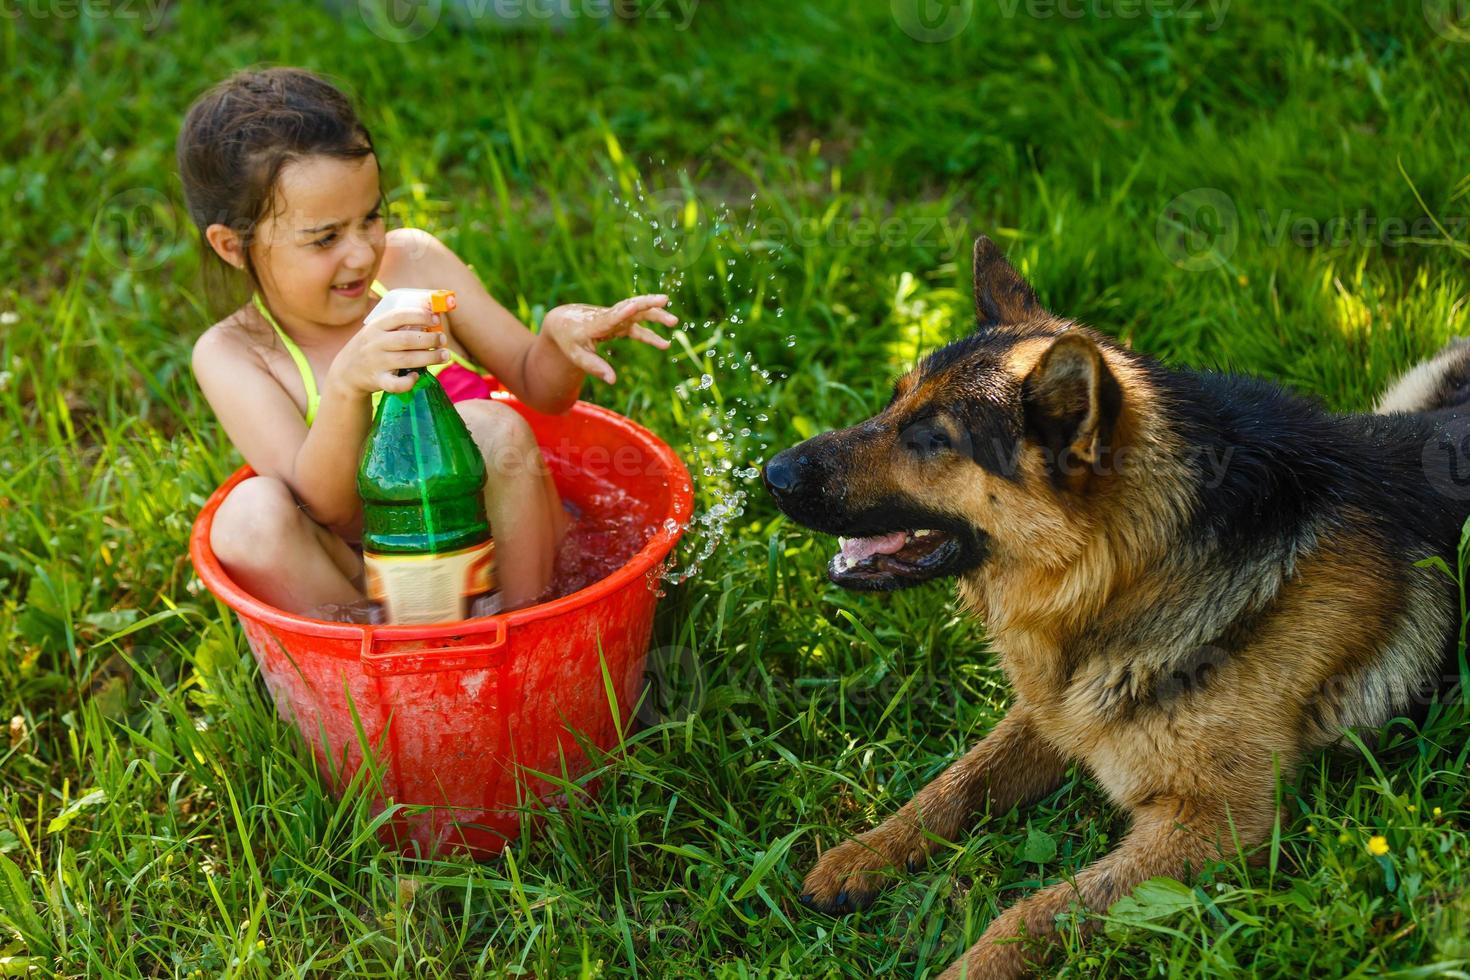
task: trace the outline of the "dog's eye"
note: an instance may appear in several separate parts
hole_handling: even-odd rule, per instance
[[[951,449],[951,442],[949,436],[944,430],[930,426],[918,426],[906,433],[906,447],[922,458],[928,458]]]

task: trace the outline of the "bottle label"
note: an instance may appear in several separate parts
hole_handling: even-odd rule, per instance
[[[426,624],[467,619],[473,601],[479,596],[496,591],[493,569],[494,543],[492,539],[479,545],[447,553],[420,555],[405,555],[364,553],[366,596],[383,607],[385,622],[400,624]]]

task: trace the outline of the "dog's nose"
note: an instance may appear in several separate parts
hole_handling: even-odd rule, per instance
[[[803,461],[796,458],[792,450],[787,450],[776,455],[765,466],[763,472],[763,480],[769,492],[777,496],[793,492],[800,484],[800,473]]]

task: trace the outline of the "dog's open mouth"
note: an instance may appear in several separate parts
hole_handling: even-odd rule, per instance
[[[840,549],[828,565],[829,579],[846,588],[866,590],[882,590],[898,588],[945,575],[961,556],[962,547],[956,537],[946,532],[932,529],[896,531],[867,537],[839,538]]]

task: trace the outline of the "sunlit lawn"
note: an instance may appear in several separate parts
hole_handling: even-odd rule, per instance
[[[505,25],[440,23],[414,44],[381,40],[351,4],[182,4],[129,18],[120,2],[80,19],[41,5],[0,16],[0,414],[0,680],[10,737],[0,736],[0,975],[131,976],[423,975],[918,976],[944,968],[1015,897],[1104,855],[1125,824],[1080,770],[1038,808],[994,816],[924,871],[902,876],[867,913],[837,920],[800,907],[794,892],[817,850],[889,813],[1002,715],[1009,695],[977,623],[963,618],[943,585],[884,597],[842,593],[821,572],[834,543],[781,521],[749,470],[784,444],[871,413],[916,354],[968,329],[969,240],[988,232],[1031,277],[1047,305],[1176,363],[1262,372],[1347,409],[1364,409],[1389,378],[1467,324],[1470,48],[1430,3],[1231,4],[1218,17],[1098,0],[1071,16],[980,0],[957,29],[887,4],[700,3],[684,23],[647,0],[617,16]],[[678,449],[697,478],[700,514],[679,556],[687,571],[709,541],[716,503],[732,515],[714,552],[662,601],[654,662],[686,696],[603,767],[596,801],[556,813],[494,863],[410,862],[378,845],[366,798],[327,796],[295,731],[277,719],[234,621],[199,585],[186,558],[187,530],[206,496],[239,463],[190,379],[188,349],[206,325],[194,231],[185,225],[171,147],[185,106],[231,69],[259,62],[309,65],[352,87],[380,149],[396,224],[430,227],[476,267],[494,295],[532,324],[548,306],[666,288],[686,325],[671,352],[619,349],[619,383],[590,397],[651,427]],[[1460,975],[1470,972],[1470,728],[1445,718],[1387,753],[1318,758],[1280,789],[1288,820],[1263,869],[1230,865],[1120,910],[1103,938],[1060,962],[1062,976]]]

